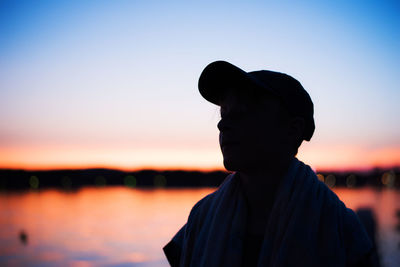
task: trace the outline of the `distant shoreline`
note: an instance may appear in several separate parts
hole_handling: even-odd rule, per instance
[[[0,169],[0,191],[10,191],[30,189],[61,188],[59,189],[71,190],[86,186],[114,186],[118,185],[130,187],[147,188],[173,188],[187,187],[191,188],[206,187],[215,187],[219,186],[229,173],[225,171],[201,171],[167,170],[164,171],[154,170],[125,171],[110,169],[97,168],[93,169],[65,170],[39,170],[35,171],[4,169]],[[392,169],[375,169],[371,171],[343,171],[339,172],[331,171],[317,171],[318,178],[326,183],[329,187],[343,187],[354,188],[366,186],[379,187],[400,188],[400,168]]]

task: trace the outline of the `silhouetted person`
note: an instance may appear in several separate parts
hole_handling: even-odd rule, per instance
[[[318,180],[311,168],[295,158],[297,151],[303,140],[310,140],[314,131],[313,104],[308,94],[297,80],[285,74],[269,71],[246,72],[227,62],[219,61],[210,64],[203,71],[199,80],[199,91],[206,100],[220,106],[221,118],[218,127],[220,134],[219,138],[225,168],[232,172],[221,185],[218,190],[199,201],[192,209],[187,222],[163,249],[172,266],[247,266],[357,266],[368,261],[368,256],[372,248],[371,242],[354,212],[346,207],[326,185]]]

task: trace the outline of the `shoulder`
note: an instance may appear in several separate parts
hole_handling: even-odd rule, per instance
[[[221,184],[218,188],[218,189],[211,193],[207,195],[197,202],[192,208],[190,213],[189,218],[195,216],[200,215],[205,215],[204,213],[214,206],[225,189],[227,185],[233,176],[233,174],[229,174]]]
[[[330,210],[335,207],[341,209],[341,210],[346,212],[347,210],[346,206],[345,205],[340,199],[334,191],[323,182],[319,180],[318,179],[316,175],[315,174],[314,182],[317,183],[317,197],[318,201],[323,201],[324,205],[325,203],[325,208],[329,208],[327,209]]]
[[[215,198],[215,195],[217,191],[213,191],[215,192],[211,193],[204,197],[195,204],[192,208],[189,215],[189,221],[192,217],[200,215],[205,212],[207,208],[208,208]]]
[[[189,225],[202,223],[205,217],[209,217],[212,216],[216,209],[223,193],[226,191],[229,184],[232,179],[234,174],[229,174],[216,191],[209,194],[197,202],[192,208],[189,215],[188,222]]]

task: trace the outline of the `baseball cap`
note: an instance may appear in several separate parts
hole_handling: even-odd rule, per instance
[[[313,103],[309,95],[299,81],[286,74],[278,72],[266,70],[247,72],[225,61],[216,61],[209,64],[201,73],[198,84],[199,92],[205,99],[214,104],[219,105],[222,98],[227,90],[249,90],[250,88],[267,92],[279,98],[283,104],[292,116],[302,117],[305,122],[305,128],[303,134],[303,140],[309,141],[314,133],[315,125],[313,115],[314,111],[313,107]]]

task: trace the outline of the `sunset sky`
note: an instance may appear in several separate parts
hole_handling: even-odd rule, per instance
[[[248,71],[266,69],[287,73],[298,79],[310,94],[314,103],[316,130],[312,139],[302,145],[298,157],[316,169],[362,169],[400,165],[400,5],[398,1],[316,1],[200,1],[196,4],[189,1],[0,1],[0,168],[19,168],[28,169],[106,167],[124,169],[157,168],[213,169],[222,167],[216,124],[219,119],[218,107],[205,101],[198,92],[197,82],[202,69],[209,63],[216,60],[226,60]]]

